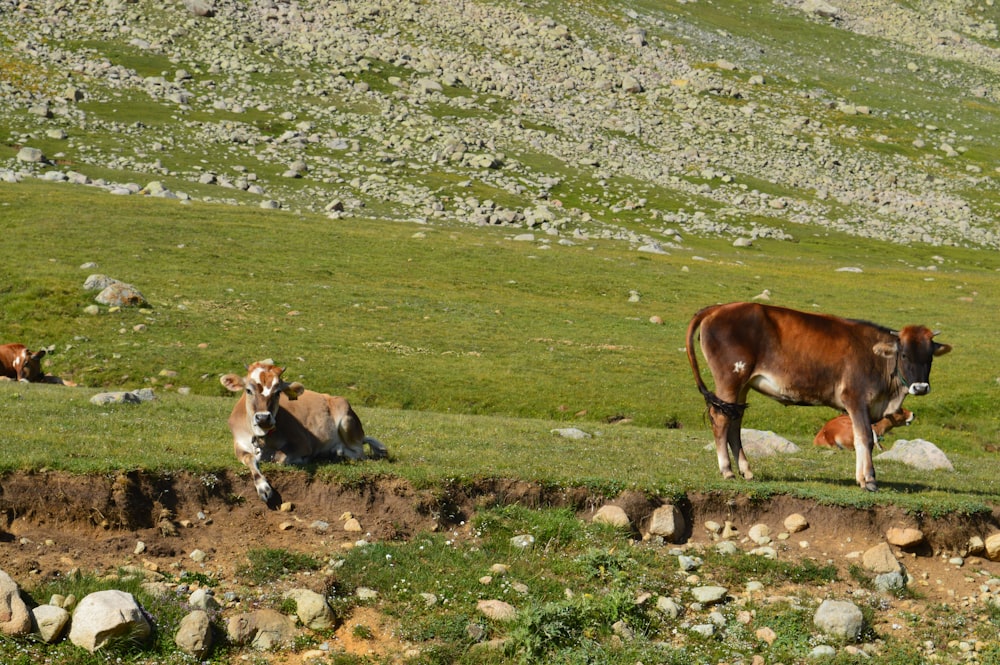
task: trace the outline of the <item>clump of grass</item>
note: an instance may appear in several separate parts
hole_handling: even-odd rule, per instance
[[[724,556],[712,553],[706,555],[709,564],[721,584],[732,585],[744,584],[749,578],[759,581],[767,586],[775,586],[783,583],[821,585],[839,580],[836,565],[820,565],[809,559],[804,559],[800,562],[790,562],[771,559],[761,556],[745,553]]]
[[[262,584],[276,580],[286,575],[302,571],[318,570],[321,564],[314,558],[306,554],[290,552],[283,549],[252,549],[247,552],[248,564],[240,568],[237,574],[255,584]]]

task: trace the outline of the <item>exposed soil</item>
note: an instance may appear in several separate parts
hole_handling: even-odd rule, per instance
[[[301,470],[271,470],[269,476],[287,509],[268,507],[258,499],[247,476],[232,472],[211,475],[127,473],[83,477],[59,472],[14,472],[0,477],[0,567],[27,589],[76,568],[89,573],[107,573],[129,564],[162,570],[212,572],[227,580],[247,561],[245,554],[251,548],[277,548],[313,554],[322,559],[364,537],[370,541],[404,540],[424,531],[443,530],[468,538],[470,521],[478,506],[519,503],[532,507],[571,506],[586,520],[605,502],[582,489],[557,490],[517,481],[490,480],[471,485],[419,490],[402,480],[385,478],[349,485],[320,483]],[[695,546],[708,544],[713,539],[703,526],[706,521],[732,522],[744,537],[754,523],[766,523],[775,535],[783,531],[784,518],[795,512],[804,515],[811,527],[774,543],[784,561],[807,557],[839,566],[845,588],[832,591],[848,594],[853,583],[846,571],[859,553],[883,541],[889,527],[917,527],[926,535],[927,545],[915,552],[895,551],[917,583],[918,599],[903,602],[901,609],[918,612],[922,604],[949,603],[977,593],[986,579],[1000,576],[1000,564],[979,556],[967,556],[962,567],[947,560],[965,554],[970,536],[984,537],[1000,529],[1000,510],[988,515],[921,518],[887,506],[863,510],[828,506],[787,496],[761,500],[694,492],[679,506],[689,526],[685,543]],[[353,640],[347,628],[338,632],[339,648],[360,653],[401,653],[405,647],[394,640],[392,627],[386,624],[375,639]],[[640,530],[659,502],[643,494],[628,492],[611,501],[622,507]],[[362,532],[345,531],[345,512],[358,519]],[[383,626],[387,617],[364,617],[365,626]],[[200,549],[208,555],[205,564],[196,563],[189,554]],[[326,532],[313,527],[317,519],[330,524]],[[136,554],[136,544],[145,543],[145,552]]]

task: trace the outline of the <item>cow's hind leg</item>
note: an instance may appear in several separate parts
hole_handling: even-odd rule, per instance
[[[744,479],[749,480],[753,479],[753,473],[751,472],[749,462],[742,444],[741,434],[742,426],[742,414],[737,418],[731,418],[730,421],[728,435],[728,444],[732,454],[733,459],[736,460],[740,473]]]
[[[730,451],[732,455],[732,459],[736,461],[740,474],[747,480],[754,478],[742,445],[740,435],[742,415],[735,417],[730,413],[725,413],[731,409],[718,407],[713,405],[709,410],[716,447],[719,468],[724,479],[730,479],[735,477],[731,464]]]

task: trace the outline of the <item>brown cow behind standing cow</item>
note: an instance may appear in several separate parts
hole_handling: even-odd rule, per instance
[[[854,446],[853,428],[849,415],[843,414],[828,421],[820,430],[814,438],[814,445],[825,447],[853,450]],[[913,412],[901,407],[899,410],[873,423],[872,427],[876,443],[880,449],[884,450],[881,440],[887,432],[896,427],[910,424],[915,416]]]

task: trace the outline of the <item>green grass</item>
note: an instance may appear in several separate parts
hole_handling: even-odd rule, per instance
[[[892,502],[923,512],[979,511],[1000,494],[989,463],[996,430],[997,376],[981,358],[997,355],[995,287],[998,259],[991,253],[955,248],[907,248],[820,234],[795,242],[759,241],[750,249],[734,249],[725,242],[690,238],[687,250],[647,256],[606,240],[548,249],[507,239],[511,233],[496,229],[434,229],[389,222],[358,222],[214,205],[109,196],[88,189],[31,182],[0,189],[0,229],[20,263],[0,269],[0,328],[3,340],[52,349],[45,370],[82,384],[78,390],[42,385],[0,385],[0,402],[6,402],[9,445],[0,449],[0,468],[56,468],[90,473],[120,468],[214,470],[235,465],[225,420],[234,400],[217,378],[260,358],[273,358],[309,387],[351,398],[369,430],[388,444],[394,461],[317,468],[316,473],[342,479],[369,472],[399,475],[425,486],[448,478],[517,477],[544,483],[673,493],[696,489],[738,489],[762,495],[790,492],[825,502],[858,505]],[[789,459],[753,459],[757,482],[721,483],[712,454],[702,449],[711,440],[703,406],[682,351],[687,320],[705,304],[750,298],[766,287],[776,303],[872,320],[895,327],[920,322],[935,328],[954,351],[935,362],[930,396],[906,400],[917,421],[889,438],[925,438],[938,444],[954,462],[957,473],[925,473],[877,462],[882,492],[872,497],[853,488],[853,456],[813,450],[812,435],[834,411],[823,408],[784,408],[754,393],[744,426],[775,431],[799,444],[803,450]],[[151,307],[85,315],[94,294],[82,291],[83,280],[97,271],[137,285]],[[95,390],[152,387],[160,398],[152,404],[96,407],[87,401]],[[593,437],[570,441],[550,431],[576,425]],[[844,266],[861,267],[862,273],[838,272]]]

